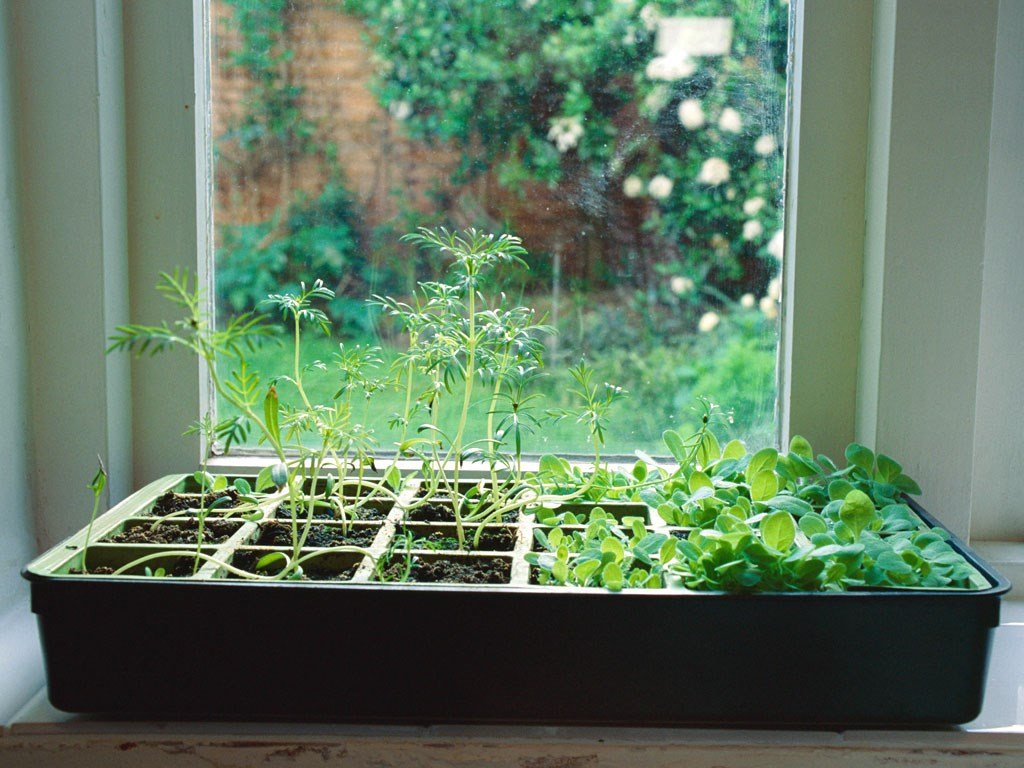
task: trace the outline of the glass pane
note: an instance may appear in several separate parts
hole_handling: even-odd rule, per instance
[[[490,284],[545,317],[558,334],[545,338],[544,373],[534,387],[547,398],[534,414],[570,405],[569,367],[585,358],[598,384],[611,383],[629,392],[613,408],[605,452],[630,454],[636,447],[664,455],[661,436],[666,427],[686,431],[700,419],[697,397],[707,397],[732,417],[718,432],[757,447],[776,442],[776,377],[783,210],[782,195],[788,5],[778,0],[449,0],[213,0],[213,117],[215,144],[215,293],[219,318],[254,308],[281,322],[260,300],[320,277],[337,297],[321,305],[332,321],[331,336],[311,334],[303,341],[303,360],[329,360],[340,342],[380,345],[385,363],[396,359],[409,342],[407,333],[366,300],[376,293],[409,302],[419,281],[444,279],[449,273],[445,257],[399,240],[423,225],[516,234],[528,252],[525,266],[500,269]],[[587,431],[570,418],[545,423],[523,446],[528,452],[587,452]],[[384,447],[394,444],[386,423],[402,407],[406,393],[395,387],[368,400],[363,415]],[[279,345],[265,345],[251,359],[264,378],[291,371],[294,347],[283,327]],[[310,397],[329,400],[339,387],[336,373],[309,373]],[[481,394],[469,416],[482,430],[489,407]]]

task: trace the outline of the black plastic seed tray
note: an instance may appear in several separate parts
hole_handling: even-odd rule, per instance
[[[254,718],[413,723],[476,722],[648,725],[696,724],[858,726],[963,723],[975,718],[981,709],[990,645],[1008,583],[955,538],[950,541],[991,585],[979,590],[876,589],[841,593],[773,593],[738,595],[673,589],[608,592],[604,590],[531,585],[523,554],[531,546],[531,517],[509,525],[519,532],[515,551],[486,554],[509,561],[508,585],[375,584],[356,558],[325,560],[325,568],[349,574],[348,580],[260,583],[225,578],[210,567],[195,576],[152,578],[77,575],[66,571],[82,533],[58,546],[26,568],[41,634],[52,704],[66,711],[167,718]],[[181,482],[180,475],[154,483],[96,521],[94,541],[144,510],[160,492]],[[381,523],[375,546],[379,553],[400,520],[400,504]],[[244,528],[219,550],[223,557],[252,544]],[[123,563],[108,545],[95,545],[100,556]],[[932,527],[938,523],[911,501],[916,512]],[[433,557],[475,557],[434,552]]]

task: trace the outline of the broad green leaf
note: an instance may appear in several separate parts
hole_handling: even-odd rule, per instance
[[[669,563],[676,557],[677,545],[677,540],[673,537],[668,537],[662,544],[659,550],[658,560],[664,565]]]
[[[761,574],[754,569],[749,568],[742,571],[737,577],[737,581],[742,587],[751,588],[760,582],[762,578]]]
[[[267,432],[272,439],[274,444],[279,446],[281,442],[279,419],[280,405],[276,385],[272,384],[269,387],[263,403],[265,428]]]
[[[605,565],[602,571],[602,580],[605,587],[612,591],[618,591],[622,589],[623,585],[623,574],[620,567],[617,563],[613,562]]]
[[[700,466],[706,467],[721,457],[721,448],[717,439],[712,432],[706,431],[697,452],[697,461]]]
[[[624,549],[621,543],[616,537],[609,536],[601,542],[601,553],[611,553],[615,562],[620,562],[624,556]]]
[[[849,493],[854,489],[853,485],[844,479],[836,479],[829,483],[828,490],[830,500],[844,500]]]
[[[893,485],[898,489],[904,493],[912,495],[920,495],[922,491],[918,484],[908,476],[904,474],[901,474],[893,481]]]
[[[826,534],[828,530],[828,525],[824,518],[817,513],[811,512],[800,517],[798,523],[802,532],[809,538],[817,534]]]
[[[898,478],[902,471],[901,465],[891,458],[883,454],[879,453],[877,456],[877,473],[880,479],[886,483],[892,483]]]
[[[663,433],[663,439],[667,447],[672,455],[678,463],[682,464],[686,462],[688,457],[688,453],[684,442],[681,436],[673,430],[665,430]]]
[[[713,494],[714,485],[710,478],[704,473],[700,471],[694,471],[689,478],[689,488],[690,492],[695,494],[700,488],[710,488]]]
[[[699,559],[703,553],[701,549],[693,542],[688,540],[677,540],[676,544],[677,552],[679,552],[688,559],[695,561]]]
[[[861,468],[870,476],[874,465],[874,455],[872,451],[864,446],[857,443],[850,443],[845,450],[845,457],[849,463]]]
[[[778,451],[774,448],[769,447],[761,450],[756,453],[751,457],[747,467],[746,474],[748,481],[762,471],[774,471],[778,458]]]
[[[894,552],[883,552],[876,560],[876,565],[889,573],[900,574],[909,574],[913,572],[913,568],[901,557]]]
[[[547,454],[540,457],[538,468],[539,472],[543,479],[549,480],[557,482],[569,479],[563,463],[558,457],[551,454]]]
[[[792,474],[798,477],[813,477],[822,474],[822,468],[816,464],[813,459],[805,457],[799,454],[791,453],[786,458],[786,465]]]
[[[236,491],[241,495],[248,495],[252,493],[251,484],[244,478],[236,478],[232,484]]]
[[[193,474],[193,478],[196,484],[205,491],[210,491],[213,489],[215,481],[213,477],[209,472],[203,471],[198,471]]]
[[[212,488],[213,491],[217,492],[225,490],[228,486],[228,478],[223,475],[219,475],[214,477]]]
[[[714,496],[714,488],[711,486],[702,486],[695,489],[690,497],[690,502],[697,502],[710,497]]]
[[[632,468],[632,474],[636,481],[641,483],[646,480],[648,473],[647,465],[642,461],[637,461]]]
[[[825,569],[825,564],[823,560],[815,559],[806,559],[799,562],[795,568],[796,574],[802,579],[812,579],[817,577]]]
[[[278,561],[282,561],[281,566],[282,568],[286,566],[288,562],[288,557],[282,552],[272,552],[265,555],[258,560],[255,566],[255,571],[265,570]]]
[[[751,498],[756,502],[761,502],[774,497],[778,491],[778,479],[773,470],[765,469],[758,472],[753,477],[751,484]]]
[[[851,530],[855,538],[876,519],[877,515],[873,502],[863,491],[853,490],[844,499],[840,512],[840,518]]]
[[[767,506],[773,509],[782,510],[788,512],[796,517],[800,517],[811,512],[813,508],[810,503],[796,497],[786,494],[781,494],[762,502]]]
[[[791,515],[783,511],[777,511],[767,516],[761,521],[760,528],[762,538],[766,545],[781,552],[787,551],[795,540],[796,525]]]
[[[727,443],[723,450],[722,455],[724,459],[739,459],[746,455],[746,447],[740,440],[734,439]]]
[[[392,464],[385,473],[384,478],[385,483],[394,491],[399,490],[402,484],[401,472],[397,465],[398,464]]]
[[[797,435],[791,439],[789,449],[790,453],[796,454],[805,458],[813,460],[813,451],[809,442],[801,436]]]
[[[551,568],[552,575],[556,581],[563,583],[568,580],[569,570],[566,562],[560,559],[556,559]]]
[[[267,466],[260,470],[259,473],[256,477],[256,493],[258,494],[269,487],[273,487],[274,483],[271,474],[273,470],[273,466]]]
[[[574,579],[581,585],[586,585],[586,583],[600,567],[600,560],[584,560],[574,567],[573,572]]]
[[[666,502],[658,505],[656,510],[658,514],[664,521],[670,525],[680,525],[684,524],[681,510],[676,506],[670,503]]]

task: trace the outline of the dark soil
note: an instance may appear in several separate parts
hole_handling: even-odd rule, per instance
[[[167,565],[157,565],[149,563],[150,569],[155,572],[158,568],[163,567],[167,572],[164,576],[181,577],[191,576],[193,573],[194,559],[186,557],[178,557],[168,571]],[[89,569],[88,575],[113,575],[115,568],[108,566],[100,566]],[[123,575],[145,575],[144,571],[140,568],[132,573]],[[81,569],[75,568],[69,571],[69,573],[76,574],[82,574]]]
[[[420,583],[487,584],[506,584],[510,582],[511,564],[508,560],[495,558],[462,558],[458,559],[415,560],[408,581]],[[401,577],[405,566],[404,558],[400,555],[394,558],[385,569],[386,580],[394,581]]]
[[[339,570],[327,568],[313,564],[304,564],[302,581],[350,581],[358,566],[352,565]],[[259,559],[265,553],[246,550],[235,553],[232,563],[235,567],[255,573],[255,566]],[[242,577],[229,573],[227,578],[241,580]]]
[[[430,501],[406,513],[406,520],[410,522],[456,522],[454,513],[450,501]],[[502,514],[502,522],[515,522],[518,518],[518,512],[510,511]]]
[[[377,504],[371,503],[366,506],[347,510],[354,515],[357,521],[380,521],[386,519],[392,505],[388,503]],[[314,513],[313,518],[319,520],[337,520],[333,511],[324,507],[318,507]],[[278,519],[291,520],[291,514],[290,507],[285,503],[277,508],[276,515]],[[300,519],[304,518],[306,514],[304,510],[300,514]]]
[[[465,549],[480,551],[513,551],[516,543],[516,534],[514,529],[504,528],[486,528],[480,539],[479,547],[472,547],[476,529],[466,529],[465,533],[466,543]],[[414,548],[422,549],[447,550],[459,550],[457,537],[449,535],[442,531],[434,531],[423,537],[416,529],[410,530],[415,540]],[[405,528],[398,533],[403,536]]]
[[[181,523],[159,525],[154,531],[149,524],[137,524],[120,533],[107,537],[102,541],[112,543],[139,544],[198,544],[198,521],[186,521]],[[220,543],[225,541],[239,529],[241,521],[207,519],[204,526],[203,543]]]
[[[199,496],[189,496],[169,491],[157,499],[149,513],[155,516],[165,516],[172,513],[184,511],[190,509],[197,509],[201,506]],[[221,503],[211,513],[216,514],[221,510],[231,509],[239,504],[238,493],[234,488],[227,489],[227,490],[206,494],[203,500],[203,506],[209,506],[216,498],[227,497],[230,501]]]
[[[311,547],[330,547],[344,544],[358,546],[370,546],[378,530],[379,526],[363,527],[350,527],[346,536],[340,526],[312,525],[304,546]],[[256,543],[263,546],[292,546],[292,531],[290,522],[278,521],[270,521],[261,524],[259,537]]]
[[[88,570],[87,575],[112,575],[115,569],[108,566],[101,566]],[[70,574],[83,574],[82,568],[71,568],[69,571]]]

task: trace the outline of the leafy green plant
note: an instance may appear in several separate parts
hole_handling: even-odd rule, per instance
[[[102,499],[102,495],[106,485],[107,477],[106,471],[101,458],[97,456],[98,469],[94,476],[87,486],[93,497],[93,503],[89,523],[87,528],[81,556],[81,569],[82,573],[88,573],[87,561],[93,526]]]
[[[538,544],[546,551],[527,553],[526,559],[536,570],[538,584],[569,584],[582,587],[600,586],[615,592],[625,588],[660,588],[665,584],[666,568],[676,557],[676,540],[664,532],[649,531],[642,518],[627,518],[619,521],[597,506],[590,514],[586,525],[579,529],[556,527],[546,532],[540,528],[533,529]]]

